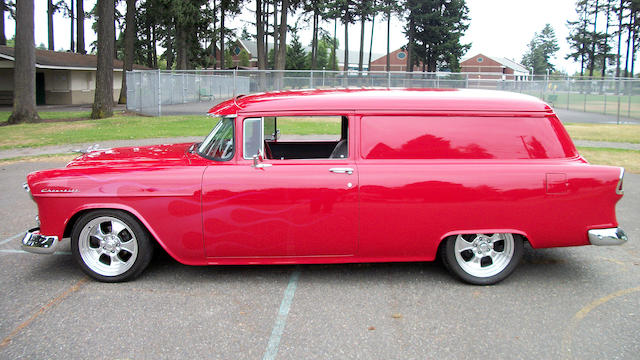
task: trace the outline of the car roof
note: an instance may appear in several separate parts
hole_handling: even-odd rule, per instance
[[[522,112],[551,112],[552,110],[546,103],[532,96],[510,92],[490,90],[460,89],[370,89],[330,89],[296,90],[252,94],[239,96],[221,103],[211,108],[208,113],[212,115],[231,115],[245,113],[283,111],[382,111],[386,110],[401,111],[453,111]]]

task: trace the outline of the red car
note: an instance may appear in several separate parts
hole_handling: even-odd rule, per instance
[[[623,168],[590,165],[580,156],[552,108],[537,99],[513,93],[465,90],[414,90],[345,89],[278,92],[240,96],[211,108],[213,130],[201,143],[119,148],[95,151],[80,156],[63,168],[30,173],[26,186],[38,206],[41,226],[28,232],[21,243],[26,251],[52,254],[61,238],[71,237],[71,251],[84,272],[101,281],[113,282],[131,279],[140,274],[150,262],[154,241],[182,264],[196,265],[333,263],[431,261],[440,256],[448,269],[463,280],[475,284],[491,284],[506,278],[518,264],[526,241],[534,248],[586,245],[614,245],[628,240],[616,222],[615,205],[622,196]]]

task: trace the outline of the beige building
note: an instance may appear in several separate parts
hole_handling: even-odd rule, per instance
[[[36,49],[36,104],[41,105],[89,104],[93,103],[95,91],[97,58],[95,55],[88,55],[66,52],[60,52]],[[0,105],[11,105],[13,101],[14,79],[13,73],[14,63],[14,48],[0,45]],[[114,102],[118,99],[120,93],[122,78],[122,62],[114,59],[114,81],[113,86]],[[134,65],[134,69],[149,69],[141,66]]]

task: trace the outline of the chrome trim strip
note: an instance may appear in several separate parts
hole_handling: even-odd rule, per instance
[[[39,254],[53,254],[56,249],[58,241],[58,236],[49,236],[36,233],[40,228],[34,228],[27,231],[21,242],[22,249],[28,252]]]
[[[620,169],[620,171],[619,180],[616,187],[616,194],[621,195],[625,194],[624,193],[624,191],[622,187],[623,185],[623,181],[625,170],[622,166]]]
[[[628,241],[626,233],[620,228],[607,228],[605,229],[593,229],[588,231],[588,236],[589,240],[592,245],[601,246],[615,245],[619,245],[623,244]]]

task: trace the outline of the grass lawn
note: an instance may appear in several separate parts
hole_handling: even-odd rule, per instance
[[[89,119],[91,111],[51,111],[47,112],[40,112],[38,113],[41,119]],[[12,112],[6,111],[0,111],[0,123],[7,121]]]
[[[214,119],[201,115],[191,115],[152,117],[148,117],[125,115],[106,119],[63,122],[54,122],[30,124],[20,124],[0,127],[0,149],[27,147],[103,141],[109,140],[172,137],[183,136],[206,136],[215,124]]]
[[[582,147],[578,147],[578,152],[592,164],[604,165],[623,166],[627,171],[639,174],[640,172],[640,151],[619,149],[600,148]]]
[[[20,124],[0,127],[0,149],[92,142],[111,140],[153,138],[190,136],[200,136],[205,137],[215,125],[216,120],[203,115],[188,115],[153,117],[147,117],[132,115],[117,115],[108,119],[71,121],[67,122],[50,122],[31,124]],[[313,134],[340,134],[340,123],[328,121],[297,121],[291,118],[284,118],[278,121],[278,126],[282,134],[306,135]],[[62,113],[52,112],[50,113],[40,113],[43,118],[52,114],[59,119],[75,119],[89,116],[89,112]],[[0,116],[0,121],[4,121],[10,115],[3,112]]]
[[[584,124],[573,123],[569,124],[564,124],[572,139],[577,140],[606,141],[615,142],[640,143],[640,125],[635,125],[627,124],[623,125],[607,124]]]

